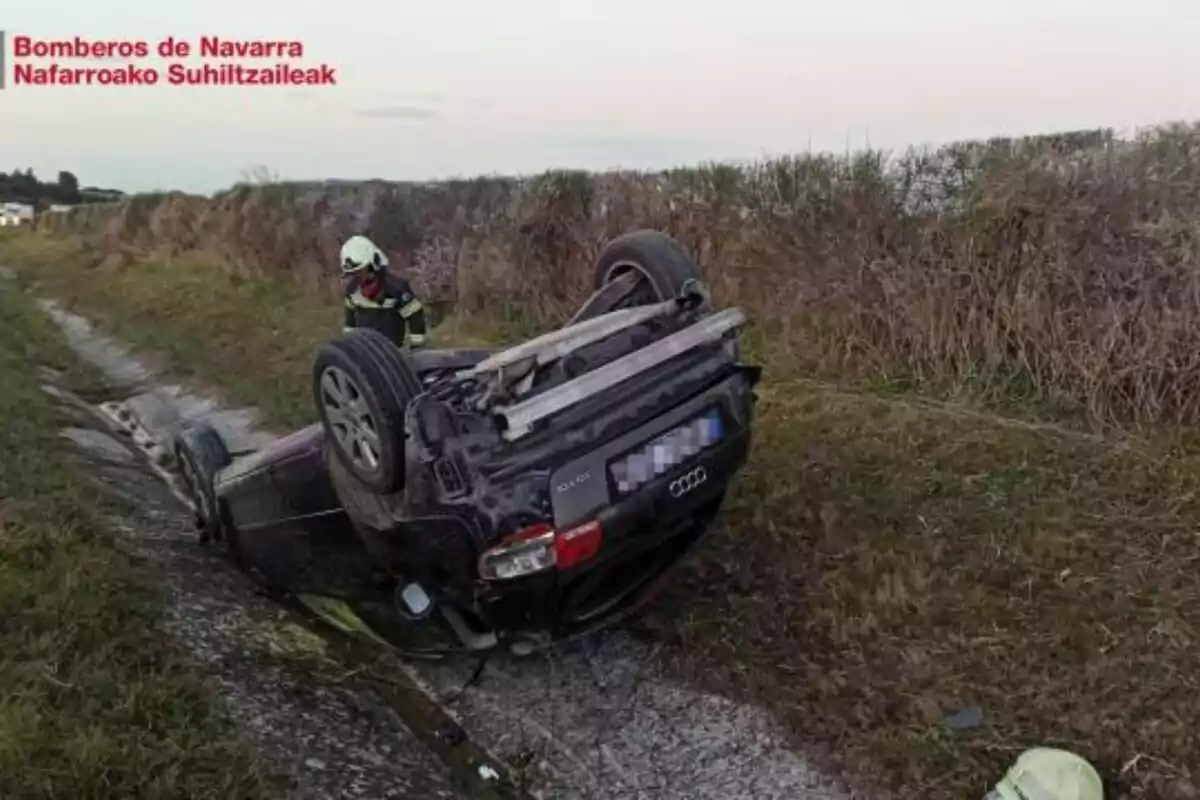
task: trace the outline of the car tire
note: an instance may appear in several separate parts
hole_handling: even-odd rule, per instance
[[[215,476],[222,469],[232,463],[232,458],[223,440],[214,428],[206,424],[200,424],[182,431],[175,437],[173,451],[184,481],[195,507],[196,522],[202,544],[222,537],[222,517],[214,487]]]
[[[576,323],[629,304],[661,302],[679,296],[689,284],[696,284],[704,299],[697,307],[704,313],[712,307],[702,279],[699,265],[676,239],[656,230],[648,229],[627,233],[612,240],[602,251],[597,260],[593,281],[595,293],[570,322]],[[636,271],[642,274],[646,290],[635,289],[635,295],[614,306],[607,303],[597,303],[602,287],[630,271]],[[741,360],[740,344],[735,338],[732,348],[733,358]]]
[[[702,284],[699,266],[678,241],[664,233],[654,230],[638,230],[615,238],[603,249],[597,260],[594,272],[593,288],[597,290],[624,274],[633,271],[640,273],[646,288],[638,288],[648,295],[642,302],[660,302],[678,296],[689,283]]]
[[[422,391],[421,385],[405,354],[384,335],[372,329],[354,329],[322,346],[317,352],[314,364],[312,390],[316,407],[331,448],[343,465],[365,487],[376,494],[389,494],[401,490],[405,482],[404,417],[408,403]]]

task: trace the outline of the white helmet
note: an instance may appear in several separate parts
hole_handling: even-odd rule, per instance
[[[386,256],[370,239],[362,235],[353,235],[342,246],[340,251],[341,273],[348,275],[369,268],[373,271],[381,270],[389,264]]]
[[[1022,753],[1003,779],[985,796],[985,800],[1021,800],[1025,798],[1045,798],[1049,800],[1104,800],[1104,789],[1102,780],[1093,766],[1081,757],[1071,752],[1053,748],[1036,747]]]

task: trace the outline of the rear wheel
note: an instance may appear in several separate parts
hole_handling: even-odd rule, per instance
[[[629,276],[634,279],[632,290],[618,307],[659,302],[678,296],[691,285],[702,286],[699,266],[677,240],[657,230],[640,230],[625,234],[611,241],[600,254],[594,272],[594,289],[600,289],[624,276]]]
[[[217,473],[232,462],[232,458],[219,434],[210,425],[202,424],[184,431],[175,438],[174,452],[186,490],[193,504],[196,523],[202,544],[221,537],[222,529],[221,517],[213,483]]]
[[[602,251],[597,260],[593,277],[593,292],[567,324],[575,324],[619,309],[660,302],[679,296],[692,286],[705,295],[698,265],[675,239],[656,230],[641,230],[625,234],[612,240]]]
[[[313,393],[319,416],[335,455],[352,475],[373,493],[386,494],[401,490],[405,479],[404,446],[404,414],[409,402],[422,391],[420,381],[403,353],[385,336],[371,329],[355,329],[319,348],[313,370]]]

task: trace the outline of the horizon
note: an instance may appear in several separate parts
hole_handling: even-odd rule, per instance
[[[415,182],[494,176],[519,177],[556,169],[653,171],[709,163],[737,163],[781,156],[933,147],[952,142],[1112,128],[1120,134],[1164,123],[1200,119],[1200,99],[1175,89],[1180,77],[1200,73],[1199,12],[1177,0],[1151,0],[1134,8],[1109,0],[1024,0],[967,10],[946,0],[912,0],[900,7],[882,0],[859,0],[837,8],[776,5],[775,0],[747,0],[734,8],[718,0],[665,0],[653,5],[614,0],[600,9],[586,4],[532,0],[518,11],[465,0],[396,12],[378,0],[345,0],[334,14],[310,1],[265,0],[250,11],[228,0],[166,8],[154,23],[140,18],[131,0],[110,0],[103,10],[82,0],[47,0],[4,18],[6,90],[0,91],[0,113],[6,120],[3,169],[32,168],[44,181],[67,169],[84,184],[139,192],[161,190],[208,194],[244,181],[246,171],[262,166],[286,182],[381,180]],[[13,39],[24,34],[39,40],[114,39],[156,41],[168,35],[198,43],[200,37],[289,39],[301,42],[305,52],[296,67],[332,67],[339,84],[309,87],[80,87],[14,86]],[[85,66],[65,59],[21,59],[21,64]],[[151,56],[138,63],[165,70],[163,61]],[[245,65],[280,61],[246,58]]]
[[[870,153],[881,154],[887,157],[905,156],[912,152],[931,152],[943,147],[964,144],[985,144],[998,139],[1013,141],[1077,134],[1110,133],[1120,142],[1133,142],[1139,134],[1165,129],[1178,124],[1200,128],[1200,119],[1190,120],[1166,120],[1137,127],[1133,130],[1121,131],[1110,128],[1097,128],[1070,130],[1054,130],[1001,137],[984,137],[929,144],[918,144],[889,149],[868,146],[850,151],[813,151],[773,154],[767,157],[723,160],[700,160],[695,162],[648,168],[609,167],[605,168],[549,167],[525,172],[464,174],[452,174],[430,179],[385,177],[381,176],[361,178],[285,176],[255,174],[255,167],[263,169],[266,165],[253,165],[228,184],[206,191],[169,187],[134,190],[127,190],[121,187],[92,184],[80,179],[80,189],[86,193],[115,192],[126,195],[179,193],[200,197],[211,197],[248,185],[302,186],[339,184],[358,185],[369,183],[402,184],[436,184],[479,180],[520,181],[555,172],[581,172],[594,175],[629,174],[653,175],[678,170],[693,170],[713,166],[751,167],[785,159],[815,157],[852,157]],[[53,184],[60,171],[75,172],[69,168],[48,170],[44,174],[34,170],[35,176],[42,184]],[[1,168],[0,175],[7,174]]]
[[[640,169],[619,167],[593,169],[568,167],[550,167],[522,173],[486,173],[467,175],[446,175],[433,179],[387,178],[381,175],[374,178],[344,178],[334,175],[317,178],[310,176],[280,176],[272,174],[262,163],[243,170],[240,177],[210,191],[194,191],[176,187],[160,187],[143,190],[129,191],[119,186],[101,186],[79,179],[79,190],[88,193],[113,192],[125,194],[155,194],[182,193],[198,197],[212,197],[240,186],[343,185],[377,184],[448,184],[452,182],[481,180],[518,181],[533,179],[549,173],[578,172],[596,175],[627,174],[653,175],[672,171],[716,167],[748,168],[788,158],[825,157],[855,157],[867,154],[879,154],[885,157],[905,156],[914,152],[930,152],[948,146],[964,144],[987,144],[995,139],[1013,140],[1048,138],[1077,134],[1110,133],[1121,142],[1132,142],[1139,134],[1161,130],[1175,125],[1200,126],[1199,120],[1166,120],[1138,127],[1133,131],[1117,131],[1112,128],[1087,128],[1071,131],[1047,131],[1036,133],[1018,133],[1013,136],[966,139],[927,145],[918,144],[888,150],[869,146],[851,151],[822,151],[788,152],[761,158],[743,158],[739,160],[705,160],[657,168]],[[79,178],[73,169],[48,169],[45,174],[34,171],[35,178],[44,185],[53,184],[60,172],[69,172]],[[0,175],[12,174],[0,168]],[[256,173],[256,169],[265,170],[266,174]],[[26,167],[17,167],[22,173]]]

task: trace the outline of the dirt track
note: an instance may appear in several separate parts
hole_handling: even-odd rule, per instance
[[[129,502],[118,523],[127,533],[136,553],[157,563],[169,590],[171,631],[210,674],[236,720],[252,733],[272,760],[299,777],[298,797],[453,797],[446,769],[372,692],[312,669],[304,651],[319,651],[320,639],[255,590],[251,582],[215,552],[198,548],[187,510],[154,465],[159,446],[184,420],[203,418],[221,431],[235,450],[258,447],[272,437],[255,427],[255,415],[249,410],[223,408],[211,398],[166,383],[114,342],[94,332],[85,320],[44,303],[79,354],[102,369],[112,384],[106,398],[89,398],[112,419],[122,415],[132,434],[126,438],[93,421],[67,433],[90,459],[92,474]],[[491,658],[479,682],[464,690],[476,665],[404,665],[399,668],[431,698],[456,697],[440,709],[458,720],[472,740],[509,763],[530,764],[534,793],[550,798],[778,798],[822,800],[845,797],[799,755],[783,747],[766,715],[662,680],[652,649],[618,632],[569,651],[518,661],[503,657]]]
[[[76,419],[76,425],[62,432],[79,447],[85,471],[115,500],[111,524],[124,534],[132,556],[145,560],[160,577],[168,600],[163,620],[169,634],[209,680],[233,720],[255,740],[270,768],[291,777],[296,798],[449,798],[462,796],[451,789],[448,772],[380,700],[349,691],[333,677],[302,668],[304,657],[314,652],[318,643],[223,560],[197,547],[189,516],[169,487],[149,468],[143,449],[106,429],[101,417],[79,398],[54,385],[54,376],[47,375],[46,391]]]

